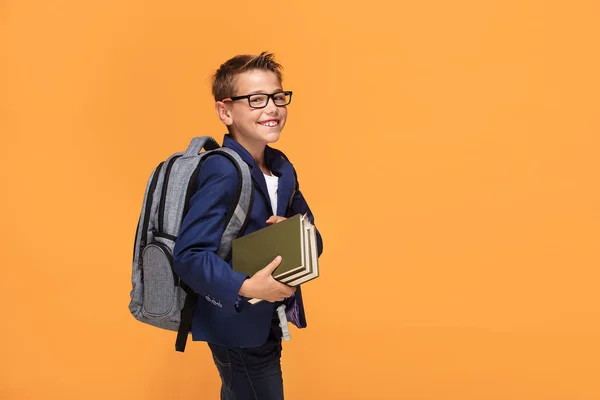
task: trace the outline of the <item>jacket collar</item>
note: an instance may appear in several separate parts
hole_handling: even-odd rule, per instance
[[[279,177],[277,203],[277,216],[285,216],[289,201],[296,187],[296,175],[293,166],[279,150],[266,146],[264,155],[266,164],[273,174]],[[238,153],[242,159],[249,165],[253,180],[269,206],[270,211],[272,207],[268,191],[265,178],[260,168],[249,152],[229,134],[225,134],[223,141],[223,146],[230,148]]]

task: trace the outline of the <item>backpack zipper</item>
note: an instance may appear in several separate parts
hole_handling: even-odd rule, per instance
[[[163,232],[163,227],[164,211],[166,204],[166,198],[168,189],[168,185],[169,181],[168,181],[171,170],[174,163],[177,159],[181,157],[181,155],[177,155],[172,158],[167,165],[165,172],[165,175],[163,181],[162,193],[158,213],[158,232]]]
[[[146,245],[147,237],[147,232],[151,210],[152,205],[153,193],[156,188],[159,176],[164,162],[161,162],[157,167],[154,174],[152,181],[148,190],[148,195],[146,201],[146,208],[144,212],[144,221],[142,229],[142,237],[140,243],[140,253]]]
[[[176,286],[180,286],[180,279],[176,273],[175,274],[173,263],[173,257],[170,250],[168,246],[160,242],[156,241],[155,241],[150,244],[155,245],[161,249],[164,253],[168,260],[171,268],[174,284]]]

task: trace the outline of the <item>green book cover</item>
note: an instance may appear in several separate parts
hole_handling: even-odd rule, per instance
[[[273,271],[273,276],[276,280],[279,276],[302,270],[306,261],[304,256],[302,215],[298,214],[283,221],[243,236],[232,241],[232,263],[233,269],[251,276],[272,262],[278,255],[282,255],[282,263]]]

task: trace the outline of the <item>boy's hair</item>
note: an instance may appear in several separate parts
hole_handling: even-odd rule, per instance
[[[275,73],[279,81],[282,82],[282,66],[275,61],[273,53],[263,52],[259,55],[238,55],[230,59],[221,65],[212,77],[212,93],[216,101],[220,101],[225,98],[234,96],[236,79],[238,75],[247,71],[258,69],[261,70],[267,70]]]

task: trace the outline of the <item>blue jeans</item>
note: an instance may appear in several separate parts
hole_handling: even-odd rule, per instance
[[[241,348],[225,346],[208,343],[212,353],[214,362],[221,378],[221,400],[284,400],[282,372],[280,361],[282,348],[281,341],[282,334],[278,318],[274,315],[267,341],[262,346]]]

